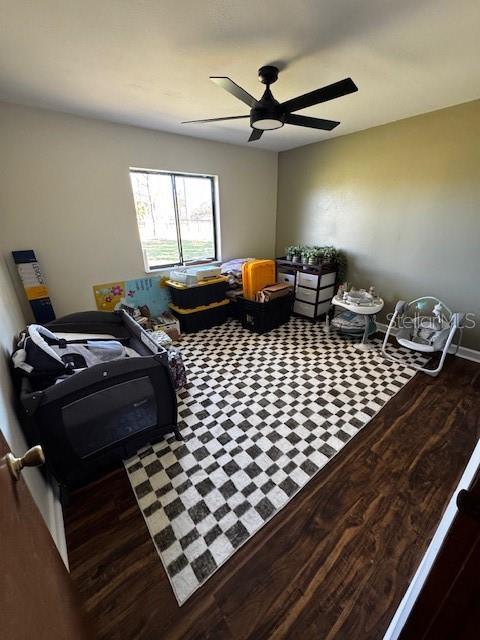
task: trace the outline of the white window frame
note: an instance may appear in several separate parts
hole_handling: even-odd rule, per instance
[[[162,265],[149,265],[148,259],[145,251],[143,247],[138,221],[133,187],[130,179],[139,241],[146,273],[158,272],[163,270],[167,271],[173,267],[217,263],[221,261],[220,246],[220,235],[218,185],[218,176],[210,174],[202,174],[177,171],[148,169],[137,167],[129,167],[129,179],[132,173],[137,173],[158,174],[170,176],[172,180],[173,197],[177,229],[178,245],[181,261]],[[184,177],[205,178],[211,180],[214,241],[214,247],[215,257],[197,260],[183,261],[181,240],[178,216],[178,207],[175,192],[175,177]]]

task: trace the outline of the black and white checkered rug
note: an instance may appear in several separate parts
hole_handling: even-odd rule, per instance
[[[366,352],[356,349],[354,343],[333,333],[327,337],[324,325],[293,317],[287,325],[264,335],[250,333],[233,320],[221,326],[185,337],[181,345],[190,384],[179,395],[179,427],[185,442],[177,442],[173,436],[140,451],[125,464],[135,495],[180,605],[296,494],[414,375],[414,369],[385,361],[378,350]]]

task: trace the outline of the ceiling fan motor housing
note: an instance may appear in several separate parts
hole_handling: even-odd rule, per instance
[[[261,99],[257,101],[250,111],[250,123],[252,128],[263,130],[271,130],[281,128],[284,124],[284,115],[280,103],[273,97],[268,84]],[[273,67],[264,67],[259,70],[259,77],[262,69],[276,69]]]
[[[261,67],[258,71],[258,78],[263,84],[270,85],[277,81],[279,71],[277,67],[269,65]]]

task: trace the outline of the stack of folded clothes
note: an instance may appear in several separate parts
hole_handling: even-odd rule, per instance
[[[241,290],[243,286],[242,279],[242,265],[248,261],[252,258],[241,258],[239,259],[234,259],[224,263],[221,266],[221,271],[222,275],[227,276],[230,289],[235,290]]]

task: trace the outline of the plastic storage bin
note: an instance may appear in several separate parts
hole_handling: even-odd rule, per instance
[[[196,285],[190,286],[170,280],[165,281],[168,286],[172,297],[172,301],[175,306],[185,309],[192,309],[201,306],[209,305],[213,303],[225,300],[225,295],[228,288],[228,278],[221,276],[208,281],[200,282]]]
[[[276,328],[288,322],[291,314],[294,298],[293,293],[289,295],[275,299],[265,303],[259,303],[248,300],[245,297],[239,298],[240,316],[241,322],[243,327],[257,333],[264,333]]]
[[[221,268],[213,265],[197,265],[199,266],[181,267],[177,267],[170,272],[170,280],[185,284],[186,285],[194,285],[202,281],[216,277],[221,276]]]
[[[185,309],[178,307],[174,304],[170,304],[170,308],[174,316],[179,319],[181,332],[186,333],[192,333],[203,329],[207,329],[225,322],[229,314],[229,300],[227,299],[220,302],[214,303],[209,305],[197,307],[193,309]]]
[[[272,260],[252,260],[242,264],[242,279],[244,294],[245,298],[253,301],[255,298],[255,294],[266,286],[274,284],[276,282],[275,267],[275,262]]]

